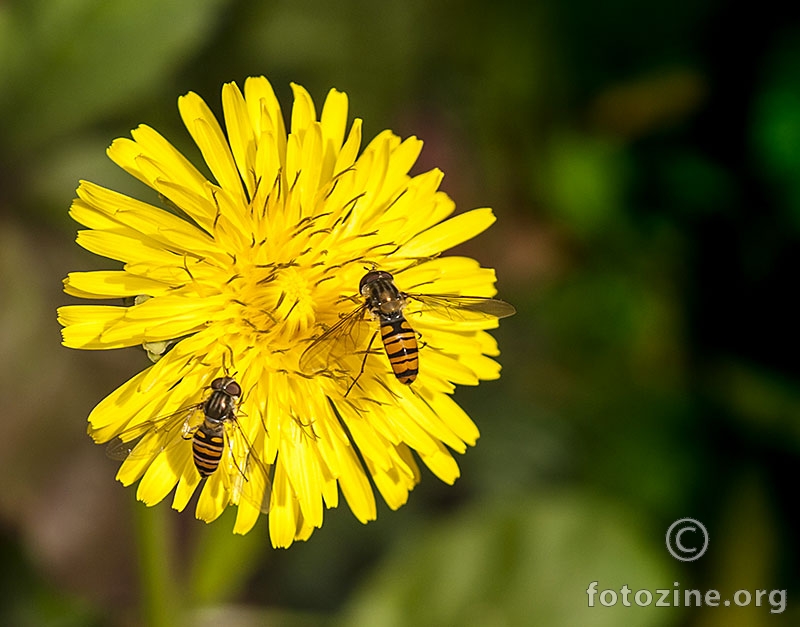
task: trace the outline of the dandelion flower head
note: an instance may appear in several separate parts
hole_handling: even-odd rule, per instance
[[[369,269],[390,271],[400,291],[493,297],[495,273],[468,257],[439,255],[485,230],[495,220],[490,209],[476,209],[451,217],[455,203],[438,188],[443,175],[438,169],[410,176],[423,142],[384,131],[362,148],[361,119],[347,128],[348,100],[344,93],[331,89],[318,116],[309,93],[296,84],[288,133],[275,93],[265,77],[247,78],[242,91],[232,82],[222,89],[223,128],[202,98],[191,92],[179,99],[179,112],[211,175],[204,174],[155,130],[144,125],[112,143],[107,154],[119,166],[157,192],[161,200],[150,204],[82,180],[69,214],[86,229],[78,232],[77,243],[91,252],[122,263],[121,269],[70,273],[64,282],[67,294],[86,299],[136,299],[132,305],[78,304],[59,308],[65,346],[91,350],[143,346],[162,357],[103,399],[89,415],[89,434],[98,442],[142,436],[155,443],[146,455],[132,455],[121,464],[117,478],[126,486],[138,481],[137,498],[152,506],[173,492],[172,507],[183,510],[199,487],[195,515],[206,522],[216,519],[229,505],[238,506],[234,532],[247,533],[266,509],[232,489],[247,462],[233,446],[226,448],[220,469],[201,482],[185,433],[153,430],[156,419],[202,403],[213,380],[230,375],[241,387],[235,422],[262,465],[248,468],[246,478],[268,500],[270,540],[279,548],[307,538],[323,521],[323,509],[337,506],[341,494],[358,520],[365,523],[376,517],[375,487],[392,510],[404,504],[420,477],[419,460],[444,482],[453,483],[460,473],[451,451],[462,453],[480,436],[477,427],[451,396],[457,384],[470,385],[499,376],[497,344],[485,330],[497,325],[496,318],[441,315],[409,300],[406,316],[419,336],[419,374],[412,385],[403,385],[393,374],[379,340],[367,346],[368,335],[378,327],[368,315],[358,326],[367,328],[365,338],[344,338],[329,351],[341,353],[335,367],[313,370],[301,365],[301,357],[311,344],[359,304],[359,281]]]

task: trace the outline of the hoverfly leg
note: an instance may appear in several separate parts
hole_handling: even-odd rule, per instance
[[[423,339],[423,335],[422,333],[415,330],[415,331],[420,349],[428,346],[428,343]]]
[[[364,353],[364,357],[361,364],[360,370],[357,376],[355,377],[345,393],[344,397],[347,397],[349,393],[355,385],[357,381],[363,374],[365,370],[366,361],[370,353],[372,345],[373,344],[378,332],[376,330],[372,335],[368,345]]]
[[[181,438],[185,440],[189,440],[193,439],[195,430],[192,427],[189,420],[187,418],[181,427],[180,435],[181,433]]]

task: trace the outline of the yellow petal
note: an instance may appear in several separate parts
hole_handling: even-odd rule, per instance
[[[248,192],[248,196],[252,197],[256,183],[255,174],[256,146],[255,135],[251,125],[246,103],[243,95],[235,83],[228,83],[223,86],[222,95],[222,100],[226,129],[231,148],[241,179],[245,182]]]
[[[229,193],[235,194],[242,204],[246,204],[241,182],[230,147],[215,117],[204,101],[193,91],[180,98],[178,102],[180,113],[185,125],[201,152],[204,159],[220,187]]]
[[[353,165],[357,157],[361,145],[362,131],[362,120],[357,118],[353,122],[349,133],[347,139],[337,157],[333,172],[336,177]]]
[[[280,158],[280,162],[284,163],[286,143],[286,134],[284,122],[279,103],[268,80],[263,77],[251,77],[246,80],[244,88],[245,98],[252,126],[257,137],[270,138],[274,143]],[[260,143],[264,146],[264,138]]]
[[[278,548],[287,548],[293,543],[297,527],[297,517],[298,513],[290,484],[281,459],[279,458],[276,465],[273,483],[273,496],[269,519],[270,536],[273,547]]]
[[[496,220],[490,208],[482,208],[469,211],[438,224],[424,231],[415,237],[403,247],[403,255],[409,257],[427,257],[462,243],[474,237],[488,228]]]
[[[334,167],[343,144],[346,128],[348,112],[348,99],[345,93],[332,89],[328,93],[322,111],[320,119],[324,146],[324,155],[322,169],[325,181],[334,175]]]
[[[187,449],[186,460],[183,466],[178,468],[178,472],[180,479],[176,489],[172,504],[172,508],[182,512],[188,504],[191,498],[195,492],[201,480],[199,473],[195,469],[188,447]]]
[[[295,83],[291,83],[291,87],[294,95],[294,103],[292,108],[291,121],[291,133],[300,136],[301,139],[308,127],[317,119],[314,105],[312,100],[306,89]]]
[[[450,453],[447,451],[443,445],[438,444],[434,453],[424,453],[420,452],[420,457],[426,465],[439,479],[448,484],[452,485],[460,475],[460,471],[457,464]]]
[[[163,500],[178,482],[178,476],[166,451],[158,455],[145,473],[140,482],[137,491],[137,498],[145,503],[146,505],[151,506]]]
[[[71,348],[79,348],[91,350],[131,346],[141,343],[137,338],[121,338],[114,342],[105,342],[100,339],[104,332],[123,319],[126,308],[103,305],[92,306],[88,305],[75,305],[58,308],[58,322],[64,326],[62,330],[62,340],[64,345]]]
[[[207,478],[204,486],[199,497],[195,513],[197,518],[206,522],[211,522],[217,519],[222,513],[228,504],[228,493],[225,487],[222,472],[218,471]]]
[[[67,294],[85,298],[122,298],[145,294],[153,296],[165,294],[169,291],[170,285],[144,277],[135,276],[123,271],[91,271],[89,272],[71,272],[64,280],[64,289]]]

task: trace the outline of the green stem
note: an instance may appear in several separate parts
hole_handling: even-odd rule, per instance
[[[173,627],[178,624],[180,600],[175,578],[174,561],[174,550],[170,522],[172,512],[165,506],[146,507],[137,501],[134,506],[134,521],[138,546],[142,618],[148,627]]]

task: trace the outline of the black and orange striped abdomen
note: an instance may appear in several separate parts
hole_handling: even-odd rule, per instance
[[[383,343],[395,376],[402,384],[410,384],[416,379],[418,372],[418,346],[415,333],[409,324],[403,317],[395,320],[382,320],[380,330]]]
[[[216,471],[220,462],[224,445],[223,429],[208,429],[202,424],[196,431],[194,435],[192,448],[193,452],[193,461],[199,473],[202,477],[207,477]]]

